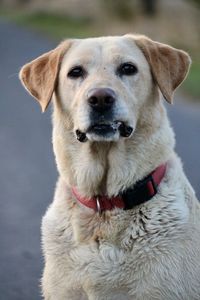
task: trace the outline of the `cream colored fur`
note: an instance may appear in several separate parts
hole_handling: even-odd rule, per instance
[[[171,103],[173,91],[185,77],[189,64],[189,59],[186,53],[139,36],[128,35],[121,37],[111,37],[69,41],[62,44],[65,50],[59,59],[60,63],[56,88],[53,98],[53,145],[60,176],[57,185],[54,200],[44,216],[42,224],[42,241],[45,260],[45,266],[42,282],[42,289],[45,300],[71,300],[75,299],[104,300],[130,299],[135,300],[200,300],[200,207],[193,190],[184,174],[181,163],[174,151],[175,141],[173,131],[169,123],[157,84],[165,97]],[[82,144],[75,139],[74,131],[78,128],[84,132],[90,123],[88,111],[87,96],[89,89],[98,87],[110,87],[118,94],[115,112],[118,119],[125,121],[135,129],[130,139],[120,138],[117,134],[109,141],[103,139],[98,141],[92,136],[88,136],[89,140]],[[160,164],[167,161],[167,172],[159,188],[158,194],[151,200],[128,211],[116,209],[104,213],[100,215],[78,203],[71,192],[71,187],[76,186],[81,194],[88,197],[100,194],[115,195],[146,176]],[[143,44],[151,52],[151,46],[156,47],[156,51],[160,53],[160,44],[164,49],[166,58],[171,62],[175,59],[176,64],[169,63],[170,72],[166,72],[167,65],[159,65],[163,80],[157,77],[159,73],[152,69],[152,59]],[[139,72],[133,76],[119,78],[115,71],[118,65],[124,61],[133,62],[138,68]],[[73,80],[66,76],[72,65],[83,65],[88,73],[86,78]],[[27,89],[32,93],[29,87],[31,80],[26,77],[26,84],[23,79],[24,74],[22,68],[21,77]],[[50,99],[46,98],[41,100],[43,109],[47,106]],[[38,76],[33,74],[32,80]]]

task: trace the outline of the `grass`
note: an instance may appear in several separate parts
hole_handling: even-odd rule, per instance
[[[190,71],[186,80],[183,86],[183,87],[185,90],[187,92],[192,96],[200,101],[200,61],[198,62],[196,62],[194,61],[191,67]]]
[[[89,18],[77,18],[69,16],[65,16],[47,13],[41,12],[34,13],[20,12],[0,11],[0,16],[3,16],[19,25],[25,26],[28,28],[34,29],[56,39],[70,38],[72,37],[81,38],[89,36],[94,36],[95,34],[94,28],[92,22]]]
[[[77,18],[69,16],[65,16],[47,13],[40,12],[30,13],[17,11],[13,12],[10,11],[0,10],[0,15],[14,22],[19,25],[24,26],[27,28],[34,29],[47,35],[58,40],[61,40],[68,37],[68,38],[72,37],[81,38],[98,35],[98,28],[92,20],[88,18]],[[187,78],[183,85],[183,89],[189,94],[195,98],[200,99],[200,60],[194,61],[191,68]]]

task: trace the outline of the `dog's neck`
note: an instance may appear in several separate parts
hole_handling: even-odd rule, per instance
[[[72,144],[65,148],[65,152],[62,152],[59,147],[55,147],[57,162],[60,173],[69,186],[76,186],[81,195],[88,197],[105,194],[110,197],[118,195],[120,191],[124,190],[131,186],[137,181],[143,178],[155,169],[159,165],[168,160],[173,152],[174,142],[173,132],[167,120],[165,109],[161,103],[152,109],[148,108],[144,108],[140,117],[135,131],[130,139],[121,139],[117,142],[87,142],[82,144],[74,140]],[[69,166],[61,169],[60,166],[63,165],[63,158],[69,161]],[[62,155],[62,165],[59,161]]]

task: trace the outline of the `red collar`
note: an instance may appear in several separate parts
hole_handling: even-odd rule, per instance
[[[85,206],[94,210],[97,212],[101,213],[102,211],[115,209],[115,207],[120,208],[126,210],[131,209],[135,206],[143,203],[151,199],[155,195],[157,194],[157,189],[165,174],[167,164],[166,163],[157,167],[155,170],[142,180],[138,181],[134,186],[129,188],[118,196],[110,198],[106,196],[97,196],[90,198],[82,197],[78,192],[76,187],[72,187],[72,192],[78,201]]]

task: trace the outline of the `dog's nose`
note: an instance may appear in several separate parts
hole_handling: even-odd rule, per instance
[[[88,94],[88,102],[91,107],[96,111],[105,111],[111,109],[116,99],[116,95],[114,91],[112,89],[108,88],[96,88],[91,90],[90,90]]]

